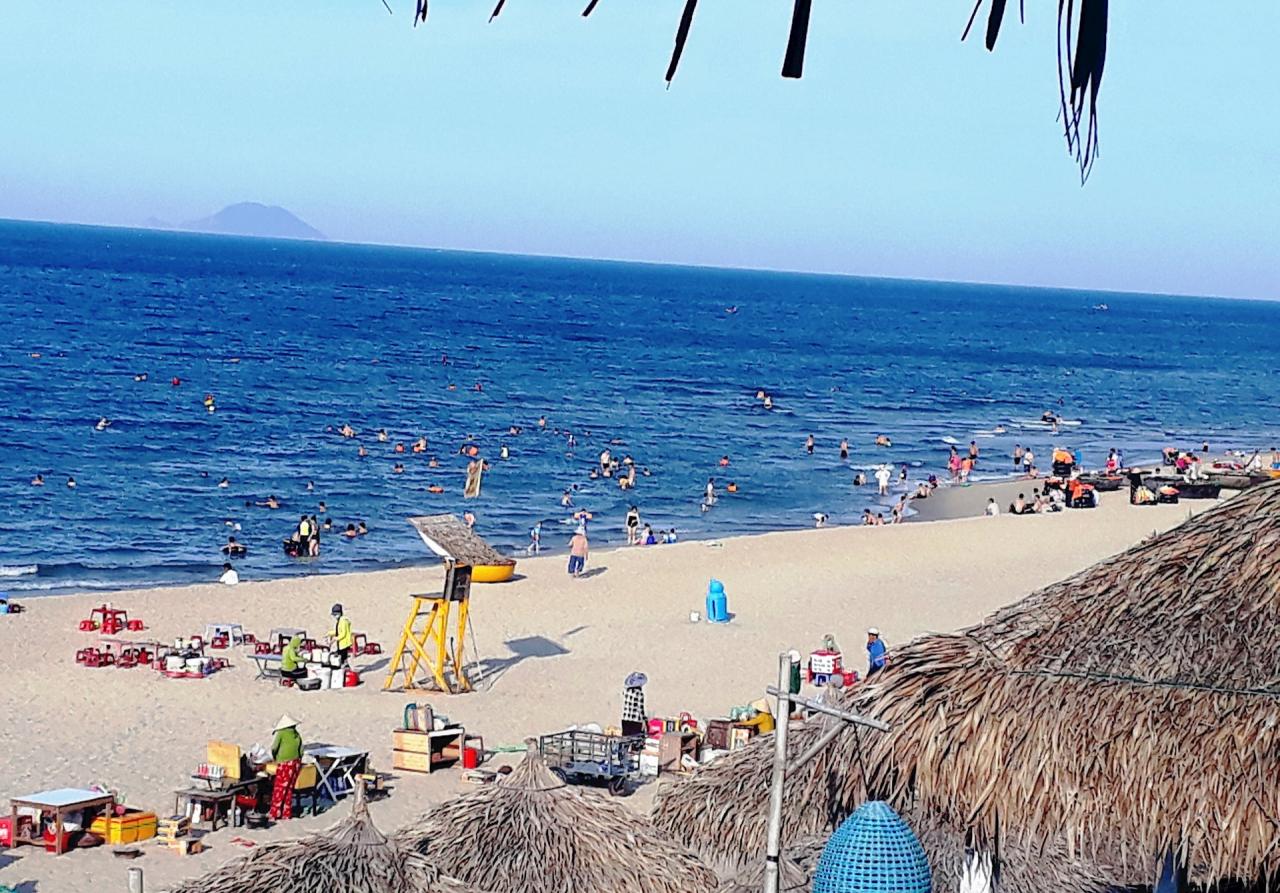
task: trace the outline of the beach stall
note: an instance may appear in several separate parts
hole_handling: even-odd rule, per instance
[[[630,889],[653,893],[683,893],[717,888],[716,876],[690,853],[654,830],[648,819],[608,796],[567,785],[546,766],[533,739],[528,739],[526,755],[510,775],[435,808],[400,832],[399,837],[446,873],[493,893],[612,893]]]
[[[783,815],[786,843],[828,833],[868,798],[889,801],[920,837],[934,873],[934,890],[987,889],[1017,892],[1050,889],[1100,891],[1112,886],[1168,884],[1259,883],[1280,871],[1274,820],[1280,810],[1280,651],[1280,487],[1279,483],[1255,487],[1163,534],[1047,588],[956,634],[925,636],[896,651],[893,665],[872,683],[834,694],[837,703],[890,724],[892,733],[867,737],[854,730],[837,735],[825,752],[795,773]],[[765,737],[659,792],[654,811],[655,826],[708,861],[746,868],[763,847],[772,746]],[[800,750],[822,737],[825,721],[792,730],[792,746]]]
[[[428,548],[445,562],[445,581],[440,593],[410,595],[414,603],[389,662],[384,690],[395,689],[397,676],[401,677],[399,687],[404,690],[418,688],[418,669],[425,668],[439,691],[454,693],[471,690],[471,684],[464,670],[464,657],[472,582],[495,582],[510,579],[514,572],[515,560],[504,557],[453,514],[412,517],[408,519]]]
[[[325,832],[300,839],[267,843],[199,878],[169,888],[169,893],[314,893],[340,889],[346,893],[480,893],[477,889],[447,877],[427,858],[406,845],[384,836],[370,818],[362,794],[356,796],[351,815]]]

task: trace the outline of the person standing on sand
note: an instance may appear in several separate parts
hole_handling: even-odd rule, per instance
[[[640,525],[640,517],[638,509],[635,505],[631,505],[628,510],[625,519],[626,532],[628,545],[636,545],[638,541],[638,533]]]
[[[589,545],[586,532],[584,527],[579,527],[570,541],[570,555],[568,563],[568,573],[575,578],[580,577],[589,554]]]
[[[891,473],[888,466],[882,464],[875,473],[875,477],[877,481],[879,489],[879,496],[888,496]]]
[[[276,771],[273,785],[269,818],[276,820],[291,819],[293,814],[294,787],[301,767],[302,741],[297,729],[298,722],[285,713],[275,725],[272,749],[272,758],[276,765]]]
[[[868,679],[885,667],[889,660],[887,653],[887,647],[881,638],[879,630],[873,627],[868,629],[867,648],[869,661],[867,675]]]

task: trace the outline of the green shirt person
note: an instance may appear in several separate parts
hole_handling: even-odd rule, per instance
[[[286,645],[282,652],[281,659],[281,676],[286,679],[296,679],[305,677],[306,673],[304,658],[301,653],[302,637],[295,634]]]
[[[272,753],[273,761],[279,763],[302,759],[302,742],[300,734],[297,729],[297,722],[285,714],[277,724],[272,746]]]
[[[279,719],[274,728],[274,737],[272,747],[272,755],[276,765],[269,816],[272,820],[291,819],[293,814],[294,788],[301,767],[302,745],[301,737],[297,729],[298,722],[286,714]]]

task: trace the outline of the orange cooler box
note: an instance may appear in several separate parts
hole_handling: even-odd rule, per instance
[[[93,820],[89,830],[102,837],[110,844],[119,844],[132,843],[153,838],[157,832],[157,817],[155,813],[130,810],[122,816],[101,816]]]

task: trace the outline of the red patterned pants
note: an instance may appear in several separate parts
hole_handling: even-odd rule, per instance
[[[269,817],[274,820],[289,819],[293,818],[293,809],[294,789],[301,765],[301,760],[290,760],[278,764],[273,787]]]

